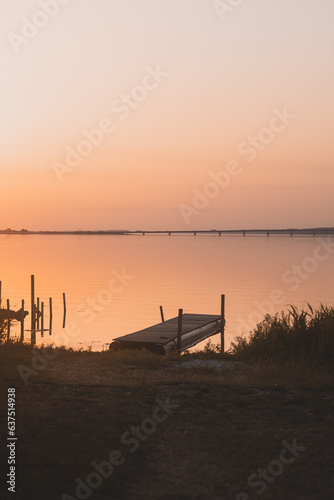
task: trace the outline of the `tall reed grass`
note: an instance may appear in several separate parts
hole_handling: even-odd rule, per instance
[[[308,310],[298,310],[295,306],[290,306],[288,312],[282,312],[273,316],[267,314],[263,321],[257,325],[249,338],[237,337],[230,350],[231,354],[239,359],[247,361],[263,361],[283,362],[293,360],[304,361],[329,367],[334,368],[334,309],[321,304],[316,311],[308,304]]]

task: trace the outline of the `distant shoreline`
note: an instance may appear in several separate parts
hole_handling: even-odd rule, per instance
[[[1,234],[12,235],[126,235],[132,233],[129,231],[27,231],[29,230],[23,231],[17,231],[14,230],[10,231],[0,231],[0,236]]]
[[[317,227],[313,228],[295,228],[279,229],[275,228],[257,229],[235,229],[227,230],[221,229],[199,230],[195,229],[191,230],[101,230],[53,231],[48,230],[36,231],[30,231],[25,229],[21,230],[14,230],[8,229],[4,230],[0,230],[0,235],[85,235],[106,235],[110,236],[117,235],[142,235],[163,234],[171,236],[172,235],[201,235],[240,235],[244,236],[249,235],[264,235],[268,236],[273,235],[283,235],[296,236],[300,235],[315,236],[334,235],[334,227]]]

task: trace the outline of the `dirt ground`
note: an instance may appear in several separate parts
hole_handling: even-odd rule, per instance
[[[286,374],[276,368],[263,370],[238,363],[228,364],[219,370],[214,366],[197,364],[187,368],[179,361],[166,361],[159,358],[116,360],[108,354],[60,354],[24,383],[19,373],[18,366],[31,367],[31,352],[1,354],[1,480],[7,472],[6,424],[6,400],[8,387],[16,387],[17,432],[16,459],[16,493],[9,493],[4,483],[0,498],[23,500],[83,499],[102,500],[216,499],[239,500],[255,499],[300,500],[328,500],[334,497],[334,391],[332,381],[324,376]]]

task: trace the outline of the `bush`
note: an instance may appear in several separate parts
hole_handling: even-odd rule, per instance
[[[290,306],[290,310],[286,313],[284,311],[274,316],[266,315],[263,321],[259,323],[249,338],[237,337],[236,342],[232,343],[231,353],[237,357],[244,360],[261,361],[259,360],[274,361],[300,360],[333,367],[334,355],[334,309],[323,305],[315,312],[309,304],[307,311],[298,311],[294,306]]]

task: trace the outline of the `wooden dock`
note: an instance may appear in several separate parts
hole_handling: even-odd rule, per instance
[[[117,338],[110,345],[110,350],[129,349],[146,349],[152,352],[163,355],[169,354],[190,348],[209,337],[222,332],[222,339],[224,330],[225,321],[223,318],[223,330],[221,326],[222,322],[222,315],[194,314],[181,314],[177,317],[173,318],[142,330]]]

